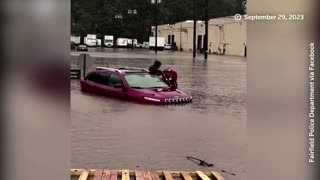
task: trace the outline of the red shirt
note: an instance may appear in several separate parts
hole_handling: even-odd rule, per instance
[[[177,76],[177,71],[175,69],[169,68],[168,71],[171,75],[171,79],[173,82],[177,82],[178,74]]]

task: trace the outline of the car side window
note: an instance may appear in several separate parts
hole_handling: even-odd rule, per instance
[[[106,85],[107,87],[109,83],[110,73],[101,73],[99,74],[101,79],[99,84]]]
[[[90,75],[89,74],[88,80],[93,82],[96,83],[103,85],[107,85],[108,87],[109,78],[110,74],[108,73],[94,73]]]
[[[119,84],[123,84],[122,81],[119,76],[113,73],[110,75],[109,82],[109,84],[108,85],[112,87],[116,86],[114,85],[121,83]]]
[[[93,73],[89,75],[87,79],[90,81],[97,83],[98,79],[99,78],[97,73]]]

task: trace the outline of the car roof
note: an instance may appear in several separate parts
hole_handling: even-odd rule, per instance
[[[96,67],[95,69],[96,71],[113,72],[117,72],[122,74],[133,73],[148,73],[150,72],[146,69],[141,68],[125,67],[117,68],[101,67]]]

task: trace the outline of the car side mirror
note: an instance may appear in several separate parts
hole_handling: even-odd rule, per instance
[[[122,89],[125,90],[125,88],[123,84],[121,83],[117,83],[119,84],[115,84],[114,87],[114,88],[118,89]]]

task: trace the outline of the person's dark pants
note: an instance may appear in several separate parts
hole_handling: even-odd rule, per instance
[[[178,87],[178,86],[177,82],[172,82],[171,80],[170,85],[171,87],[175,89],[179,88]]]

